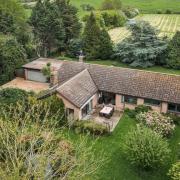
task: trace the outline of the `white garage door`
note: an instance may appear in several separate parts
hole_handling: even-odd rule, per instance
[[[45,77],[41,71],[28,70],[27,73],[27,79],[32,81],[43,82],[43,83],[47,82],[47,78]]]

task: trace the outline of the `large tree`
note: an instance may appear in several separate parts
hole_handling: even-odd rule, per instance
[[[176,69],[180,69],[180,31],[177,31],[173,38],[170,42],[168,47],[169,53],[168,59],[167,60],[167,65],[172,68]]]
[[[83,37],[83,49],[85,53],[87,59],[97,59],[99,57],[99,53],[98,51],[100,44],[100,39],[99,39],[101,32],[100,28],[97,22],[94,14],[92,13],[91,13],[88,19],[84,30]]]
[[[100,27],[97,22],[94,14],[92,12],[88,19],[86,24],[83,36],[83,49],[85,53],[87,59],[105,59],[109,58],[112,53],[112,43],[109,35],[105,29],[101,30]]]
[[[38,1],[35,7],[32,12],[32,14],[30,19],[30,23],[33,27],[34,33],[36,38],[39,39],[40,45],[42,46],[43,50],[43,55],[47,57],[47,53],[51,53],[52,48],[63,50],[61,49],[66,49],[67,45],[72,38],[77,38],[80,32],[80,27],[81,27],[77,17],[77,12],[76,8],[71,5],[68,0],[57,0],[52,2],[49,0],[38,0]]]
[[[98,50],[99,52],[99,57],[100,59],[104,59],[107,60],[112,55],[113,51],[113,44],[110,37],[108,33],[105,29],[102,29],[101,32],[99,39],[100,37],[100,45]]]
[[[17,42],[15,38],[5,37],[1,37],[0,40],[0,84],[2,84],[10,80],[14,77],[14,72],[16,68],[18,68],[25,63],[26,56],[24,48]]]
[[[152,66],[156,64],[163,64],[164,55],[167,49],[167,44],[166,40],[158,37],[156,31],[151,25],[146,22],[142,21],[140,21],[135,24],[130,26],[130,28],[132,35],[128,38],[116,45],[114,57],[118,60],[122,61],[122,62],[130,64],[130,66],[137,67],[148,67]]]

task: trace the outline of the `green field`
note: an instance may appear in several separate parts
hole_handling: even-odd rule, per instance
[[[180,1],[178,0],[121,0],[123,4],[124,5],[128,5],[137,8],[143,13],[155,13],[158,11],[156,10],[161,10],[165,12],[168,9],[172,10],[174,12],[180,12]],[[103,0],[85,0],[87,1],[81,0],[71,0],[72,5],[73,4],[80,9],[80,14],[82,14],[83,13],[81,8],[80,7],[81,4],[88,3],[92,5],[97,9],[99,9]]]
[[[179,30],[180,32],[180,15],[176,15],[174,14],[170,15],[164,14],[142,14],[136,17],[136,18],[139,22],[139,20],[149,22],[152,26],[158,30],[158,35],[161,37],[166,36],[170,38],[172,38],[176,32],[177,31]],[[130,35],[131,34],[129,30],[125,27],[117,27],[119,28],[111,29],[109,32],[110,35],[113,42],[116,43],[120,42]]]
[[[93,179],[100,180],[167,180],[168,178],[166,175],[170,166],[170,164],[163,168],[160,168],[152,172],[153,171],[143,171],[131,165],[126,159],[123,155],[121,148],[122,145],[124,140],[124,137],[127,133],[129,131],[134,127],[136,126],[136,121],[125,114],[124,114],[116,128],[113,133],[109,136],[105,136],[101,137],[96,141],[95,142],[94,149],[96,153],[97,157],[98,156],[100,152],[104,151],[105,155],[108,159],[108,160],[97,172],[97,176],[93,177],[87,178],[89,180]],[[178,145],[180,134],[180,126],[177,126],[174,133],[170,139],[169,140],[170,147],[172,151],[171,155],[172,155],[169,161],[169,162],[173,162],[177,160],[178,152]],[[80,140],[79,139],[80,135],[74,134],[72,131],[70,137],[76,141]],[[94,143],[94,138],[90,137],[89,139],[90,143]]]

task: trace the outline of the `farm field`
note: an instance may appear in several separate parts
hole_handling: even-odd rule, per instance
[[[146,1],[140,0],[121,0],[124,6],[130,6],[138,8],[141,12],[142,13],[157,13],[157,10],[162,10],[164,12],[168,9],[172,10],[174,12],[179,12],[180,10],[180,1],[178,0],[150,0]],[[80,7],[81,4],[88,4],[86,3],[93,5],[96,9],[100,8],[101,4],[104,1],[102,0],[71,0],[71,3],[80,9],[80,14],[82,14],[83,13]]]
[[[166,36],[170,38],[172,38],[176,31],[179,30],[180,30],[180,15],[175,15],[157,14],[143,14],[145,15],[141,15],[135,18],[138,20],[143,20],[148,22],[153,26],[159,31],[159,36]],[[123,27],[119,27],[121,28],[116,28],[109,31],[109,33],[113,41],[114,42],[116,43],[121,41],[130,35],[130,33],[127,28]]]

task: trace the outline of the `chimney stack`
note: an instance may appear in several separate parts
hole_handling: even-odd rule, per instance
[[[83,62],[84,58],[83,51],[81,49],[79,57],[79,62]]]

